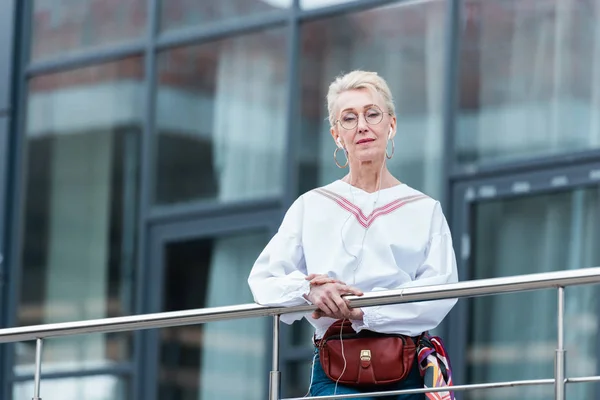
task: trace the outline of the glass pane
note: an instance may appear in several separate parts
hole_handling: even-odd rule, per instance
[[[597,186],[568,192],[561,192],[511,200],[499,200],[479,204],[475,207],[476,245],[474,272],[472,278],[477,279],[600,266],[600,190]],[[471,299],[470,343],[468,353],[469,383],[545,378],[552,378],[556,343],[556,314],[557,300],[556,289]],[[571,287],[566,289],[565,337],[567,352],[567,376],[587,376],[597,374],[598,299],[600,295],[600,286]],[[510,398],[544,399],[552,397],[553,386],[541,386],[477,392],[470,395],[469,399],[503,399]],[[573,385],[568,389],[575,399],[587,399],[595,397],[592,385]]]
[[[311,358],[307,360],[291,362],[287,364],[285,369],[282,373],[282,385],[285,390],[284,397],[303,397],[308,395],[309,385],[310,385],[313,359]]]
[[[442,165],[443,63],[446,2],[438,1],[417,3],[394,5],[309,23],[302,26],[301,91],[301,115],[299,133],[301,137],[296,148],[300,171],[300,194],[340,178],[347,173],[348,169],[340,170],[336,165],[333,158],[335,144],[329,132],[330,128],[325,101],[329,83],[340,74],[355,69],[375,71],[386,79],[395,99],[398,120],[394,156],[386,162],[391,172],[402,181],[437,198],[442,194]]]
[[[300,7],[306,9],[312,9],[325,7],[357,1],[358,0],[300,0]]]
[[[281,195],[283,189],[287,86],[286,40],[284,30],[278,29],[201,45],[171,49],[159,55],[158,66],[159,82],[157,111],[157,172],[155,200],[159,205],[205,199],[227,202]]]
[[[192,1],[186,0],[160,0],[161,8],[160,20],[162,29],[167,30],[192,26],[206,26],[207,23],[218,23],[224,20],[239,19],[250,16],[285,10],[291,6],[293,0],[256,0],[252,1],[244,0],[196,0]]]
[[[141,38],[146,30],[147,0],[112,1],[108,0],[33,0],[33,9],[31,59],[36,60],[48,58],[57,58],[81,50],[100,47],[107,45],[121,43]]]
[[[132,314],[133,278],[136,256],[138,179],[143,87],[142,58],[132,58],[86,68],[37,77],[30,81],[28,96],[26,143],[26,200],[24,206],[21,294],[18,316],[19,326],[119,316]],[[66,368],[97,367],[129,358],[129,333],[114,335],[95,335],[51,340],[44,347],[44,372]],[[22,371],[31,367],[35,356],[35,343],[20,343],[17,347],[17,370]]]
[[[199,399],[216,399],[261,400],[265,398],[269,367],[267,356],[271,340],[269,318],[252,318],[232,321],[212,322],[204,325],[190,326],[162,329],[160,336],[160,358],[158,392],[160,400]],[[201,239],[173,243],[166,246],[164,265],[164,311],[170,311],[251,303],[253,299],[247,283],[247,277],[254,262],[268,241],[268,236],[262,232],[215,239]]]
[[[309,348],[313,348],[313,337],[315,330],[313,326],[304,318],[299,321],[294,322],[291,327],[291,344],[294,346],[303,346]]]
[[[130,399],[129,388],[129,382],[119,377],[107,375],[99,375],[101,376],[78,377],[55,379],[42,379],[40,385],[40,395],[45,400],[123,400]],[[29,399],[33,397],[34,389],[34,381],[26,381],[24,382],[15,382],[13,388],[13,399]]]
[[[464,164],[486,164],[600,147],[600,27],[595,16],[600,15],[600,0],[581,1],[503,0],[465,0],[466,18],[461,45],[460,113],[458,118],[457,151],[458,162]]]

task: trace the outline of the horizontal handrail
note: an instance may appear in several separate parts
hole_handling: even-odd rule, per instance
[[[366,392],[358,394],[351,394],[343,395],[343,394],[319,396],[297,397],[281,399],[284,400],[335,400],[352,399],[370,397],[396,396],[406,394],[430,393],[448,391],[448,387],[434,387],[430,388],[410,389],[373,392]],[[519,380],[515,381],[508,381],[488,383],[481,383],[462,385],[454,385],[450,388],[452,392],[474,390],[508,388],[515,387],[530,386],[551,385],[555,383],[555,379],[549,378],[547,379]],[[587,383],[600,382],[600,376],[585,376],[587,377],[567,378],[563,381],[568,384],[579,383]]]
[[[118,317],[0,329],[0,343],[34,340],[40,338],[45,338],[81,334],[118,332],[200,324],[217,321],[270,316],[301,312],[311,312],[317,308],[313,305],[305,305],[289,307],[271,307],[254,304],[239,305]],[[462,298],[578,285],[600,283],[600,267],[561,271],[488,279],[472,280],[449,284],[407,288],[366,293],[360,297],[353,296],[349,297],[351,307],[361,307],[453,298]]]

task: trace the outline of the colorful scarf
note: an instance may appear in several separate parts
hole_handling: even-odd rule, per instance
[[[429,336],[429,334],[424,334],[419,341],[418,353],[419,369],[425,383],[424,388],[430,388],[448,386],[453,386],[452,382],[450,361],[441,339],[436,336]],[[439,391],[435,392],[425,393],[428,400],[455,400],[454,395],[452,391]]]

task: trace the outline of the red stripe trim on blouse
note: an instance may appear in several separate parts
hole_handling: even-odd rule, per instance
[[[359,223],[365,228],[367,228],[379,217],[388,214],[409,203],[427,198],[429,196],[423,195],[413,195],[397,199],[383,206],[376,208],[366,217],[360,208],[342,196],[326,189],[320,188],[313,190],[316,192],[332,200],[342,208],[354,215]]]

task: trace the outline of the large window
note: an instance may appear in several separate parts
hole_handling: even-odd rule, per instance
[[[155,201],[159,204],[168,204],[198,200],[213,200],[225,202],[280,196],[283,189],[284,152],[286,137],[286,113],[287,83],[286,42],[283,30],[276,29],[196,46],[174,48],[158,54],[158,75],[159,83],[157,105],[157,150]]]
[[[461,61],[460,107],[456,160],[465,165],[495,163],[590,149],[600,147],[600,26],[597,22],[600,11],[600,1],[465,0],[465,22],[462,28]]]
[[[359,13],[340,16],[308,23],[302,25],[301,86],[300,122],[298,130],[297,153],[300,165],[300,193],[342,177],[348,171],[338,169],[332,157],[335,146],[330,134],[325,100],[329,83],[338,75],[356,69],[376,71],[387,80],[395,99],[398,122],[394,157],[387,162],[389,168],[399,179],[432,196],[438,197],[441,193],[443,134],[442,128],[443,100],[443,78],[446,4],[442,0],[407,5],[396,4]]]
[[[481,203],[475,207],[475,263],[471,279],[479,279],[600,266],[600,187],[593,186],[567,192],[539,195],[511,200],[498,200]],[[467,354],[468,366],[467,383],[477,383],[553,377],[554,353],[556,346],[556,319],[557,299],[556,290],[539,291],[475,298],[471,300],[469,349]],[[597,374],[598,299],[600,292],[598,286],[581,286],[566,289],[566,320],[567,376],[587,376]],[[552,396],[553,386],[534,386],[475,392],[468,395],[467,399],[502,399],[513,398],[546,399]],[[569,398],[590,399],[595,397],[594,386],[568,385]]]
[[[128,58],[122,60],[86,68],[35,77],[29,82],[26,135],[26,200],[24,206],[24,226],[22,257],[22,267],[18,325],[29,325],[100,318],[132,314],[133,272],[136,260],[138,165],[143,70],[141,58]],[[131,347],[129,334],[94,335],[49,340],[44,349],[44,372],[104,369],[130,359]],[[25,342],[16,346],[15,375],[31,374],[35,357],[35,343]],[[54,384],[61,387],[62,400],[79,398],[77,387],[87,387],[102,379],[88,381],[66,380]]]

